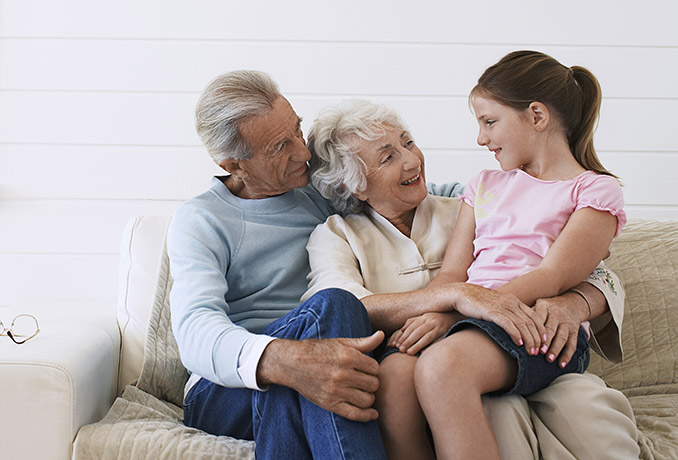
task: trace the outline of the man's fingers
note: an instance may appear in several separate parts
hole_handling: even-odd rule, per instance
[[[346,345],[356,349],[363,353],[368,353],[372,351],[380,345],[384,339],[384,332],[380,330],[375,332],[369,337],[355,338],[349,338],[337,339]]]
[[[369,422],[377,419],[379,415],[376,409],[372,408],[360,408],[345,402],[343,402],[331,411],[350,420],[360,422]]]

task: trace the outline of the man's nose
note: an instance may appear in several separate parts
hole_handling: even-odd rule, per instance
[[[307,147],[305,141],[303,137],[296,137],[294,141],[294,151],[291,158],[294,161],[304,162],[310,160],[311,156],[310,152]]]

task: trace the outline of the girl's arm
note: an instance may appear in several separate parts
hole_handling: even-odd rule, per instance
[[[474,249],[473,242],[475,238],[475,222],[474,209],[467,202],[462,201],[459,212],[458,218],[449,243],[448,244],[441,269],[435,278],[430,282],[429,287],[434,287],[453,282],[465,282],[468,278],[467,271],[474,259],[473,253]]]
[[[553,297],[575,286],[587,277],[600,262],[606,257],[617,227],[617,218],[608,211],[599,211],[589,207],[585,207],[574,212],[563,230],[547,253],[538,268],[517,278],[502,286],[497,290],[513,294],[528,305],[534,305],[537,299]]]

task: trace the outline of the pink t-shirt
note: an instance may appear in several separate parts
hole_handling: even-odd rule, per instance
[[[474,260],[468,271],[468,282],[494,289],[536,268],[565,226],[571,214],[580,208],[587,207],[609,212],[618,218],[616,237],[626,223],[621,186],[615,178],[587,171],[570,180],[562,181],[549,181],[537,179],[521,170],[504,171],[483,170],[467,184],[462,200],[474,208],[476,227],[474,246]]]

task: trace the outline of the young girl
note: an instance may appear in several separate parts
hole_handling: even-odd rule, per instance
[[[467,185],[455,230],[447,249],[442,270],[430,286],[463,281],[510,293],[527,305],[533,305],[537,299],[552,297],[572,288],[584,279],[607,254],[611,241],[621,230],[626,220],[621,189],[617,179],[600,164],[593,147],[593,133],[600,109],[601,91],[596,78],[583,67],[566,67],[547,55],[531,51],[512,52],[486,70],[471,93],[470,100],[479,125],[478,143],[492,151],[502,171],[484,170]],[[585,371],[589,358],[586,324],[579,331],[578,348],[569,363],[552,361],[535,349],[527,350],[512,341],[504,330],[490,322],[469,318],[456,323],[444,338],[423,351],[415,371],[417,397],[432,431],[437,458],[499,458],[497,444],[479,398],[484,393],[528,395],[542,389],[561,374]],[[542,352],[550,339],[545,337]]]

